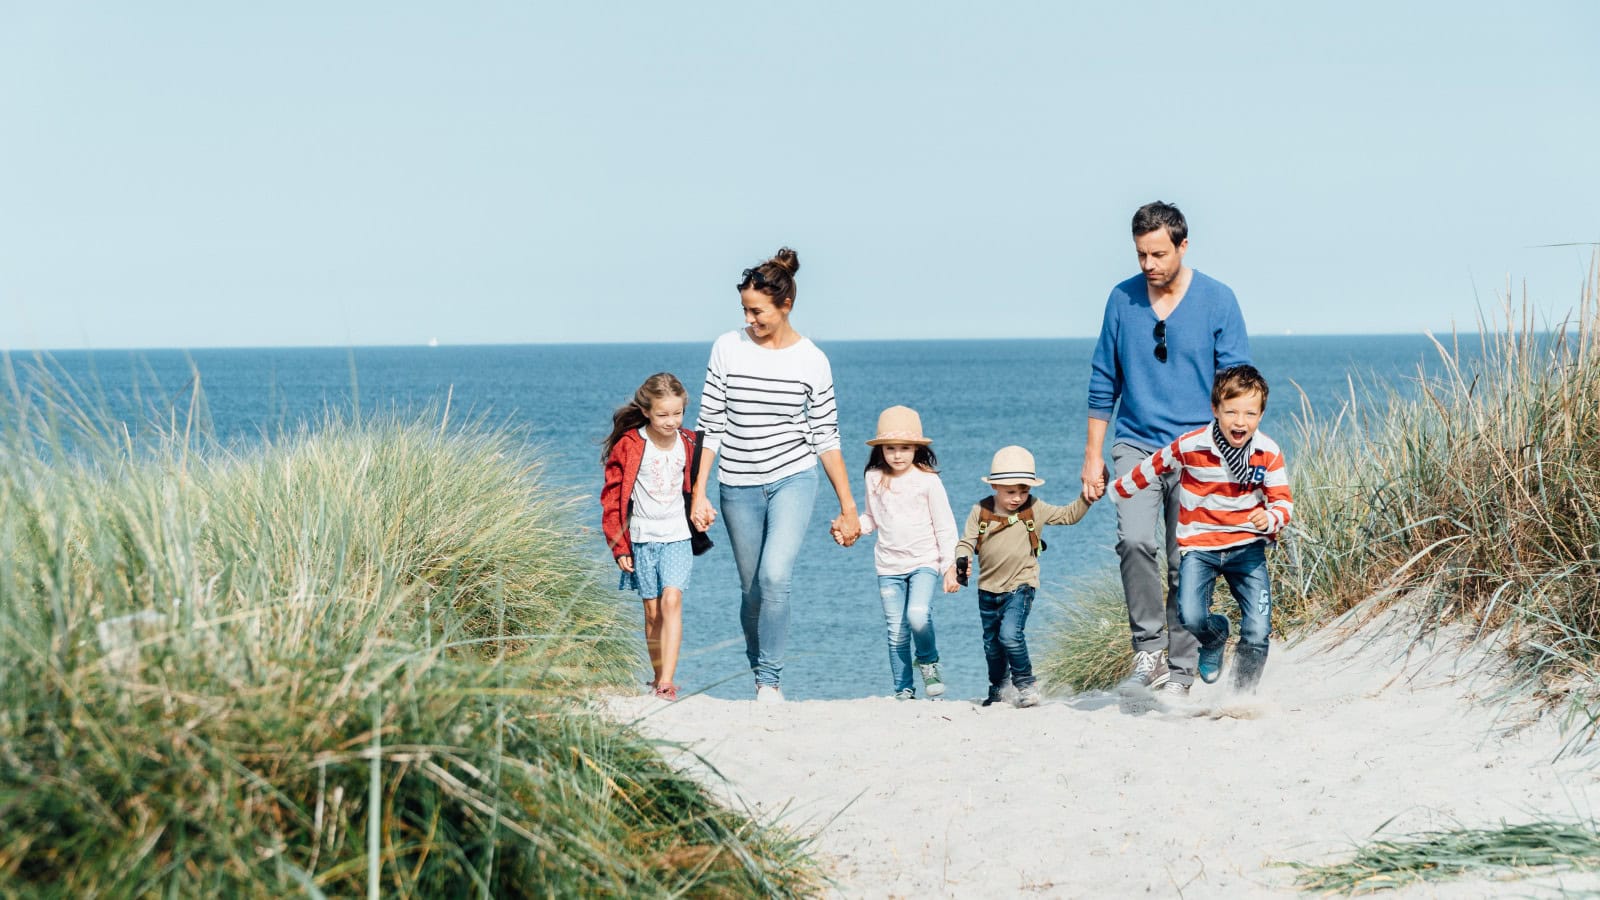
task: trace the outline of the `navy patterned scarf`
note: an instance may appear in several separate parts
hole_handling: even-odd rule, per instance
[[[1215,447],[1221,456],[1233,480],[1242,484],[1253,484],[1252,473],[1249,461],[1252,452],[1253,438],[1242,447],[1235,448],[1227,440],[1218,422],[1213,420],[1211,434]]]

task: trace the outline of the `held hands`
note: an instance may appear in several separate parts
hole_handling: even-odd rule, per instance
[[[1257,507],[1249,513],[1248,520],[1253,527],[1265,533],[1270,527],[1271,521],[1265,509]]]
[[[634,573],[633,559],[631,555],[624,555],[616,558],[616,562],[620,570],[627,573]]]
[[[848,547],[852,545],[860,538],[861,530],[858,515],[852,511],[842,513],[830,523],[830,532],[837,543],[841,546]]]
[[[1107,469],[1102,459],[1096,458],[1085,461],[1080,477],[1083,486],[1082,495],[1086,502],[1093,503],[1105,495],[1107,484]]]
[[[945,593],[955,593],[961,588],[958,582],[955,565],[951,565],[943,574],[943,589]]]
[[[699,497],[693,501],[690,516],[691,523],[701,532],[707,531],[715,521],[717,512],[706,497]]]

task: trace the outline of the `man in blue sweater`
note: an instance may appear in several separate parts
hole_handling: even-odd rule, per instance
[[[1126,474],[1156,450],[1211,420],[1210,392],[1216,370],[1250,362],[1246,329],[1234,292],[1223,283],[1182,264],[1188,246],[1186,221],[1177,207],[1156,201],[1138,209],[1131,228],[1142,273],[1118,284],[1111,290],[1093,359],[1088,391],[1088,432],[1081,475],[1085,496],[1096,500],[1104,493],[1107,475],[1103,452],[1109,424],[1115,419],[1112,459],[1118,477]],[[1124,690],[1161,689],[1164,699],[1184,699],[1192,685],[1198,661],[1198,643],[1180,623],[1177,607],[1179,559],[1176,531],[1179,515],[1176,473],[1118,506],[1118,552],[1135,656],[1132,673],[1121,683]],[[1167,585],[1163,596],[1156,558],[1158,514],[1164,514]]]

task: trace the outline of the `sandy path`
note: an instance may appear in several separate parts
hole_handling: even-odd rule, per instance
[[[878,699],[796,702],[774,707],[694,696],[669,705],[639,697],[611,700],[613,713],[635,717],[645,732],[692,747],[730,780],[719,788],[731,801],[817,838],[815,846],[844,897],[1126,896],[1279,896],[1291,894],[1292,872],[1273,862],[1314,860],[1364,838],[1392,817],[1387,835],[1430,828],[1592,814],[1600,794],[1593,754],[1553,762],[1562,740],[1551,720],[1518,724],[1469,698],[1492,685],[1471,676],[1473,656],[1410,651],[1393,628],[1335,646],[1325,637],[1275,649],[1259,695],[1241,700],[1219,686],[1195,685],[1192,708],[1130,713],[1110,694],[1084,694],[1032,708],[983,707],[966,697],[937,702]],[[1402,896],[1488,896],[1558,884],[1596,886],[1596,880],[1570,876],[1507,885],[1473,881],[1408,890]]]

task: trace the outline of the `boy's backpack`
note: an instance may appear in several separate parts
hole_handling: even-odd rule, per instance
[[[1028,533],[1032,552],[1034,556],[1047,549],[1047,545],[1040,536],[1034,519],[1033,510],[1034,499],[1031,495],[1016,513],[1006,516],[1001,516],[994,511],[994,498],[991,496],[979,501],[980,519],[978,526],[978,535],[974,544],[973,553],[981,556],[981,544],[987,535],[1000,531],[1012,524],[1021,524]]]

